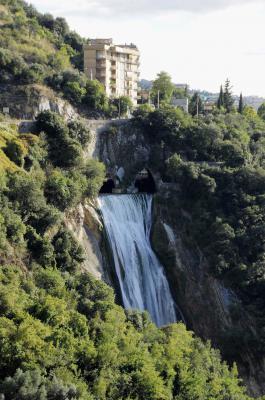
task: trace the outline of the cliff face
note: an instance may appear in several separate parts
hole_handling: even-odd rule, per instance
[[[77,115],[73,107],[66,101],[57,96],[52,90],[45,86],[35,84],[35,85],[22,86],[4,85],[0,88],[0,113],[6,109],[12,118],[28,120],[34,119],[40,112],[47,110],[55,112],[61,115],[67,119],[71,119],[77,116]]]
[[[85,259],[83,263],[83,269],[90,273],[98,279],[104,279],[103,260],[101,249],[102,237],[102,224],[96,211],[96,204],[92,204],[84,203],[86,204],[81,204],[75,209],[70,212],[65,218],[65,224],[67,227],[73,234],[76,239],[83,247]]]
[[[101,120],[87,120],[87,124],[91,132],[92,140],[85,151],[86,157],[93,157],[98,159],[104,163],[108,172],[113,172],[114,170],[122,167],[125,172],[124,178],[128,186],[138,171],[149,162],[150,151],[150,147],[146,142],[143,134],[133,126],[133,124],[128,120],[111,120],[107,121]]]
[[[238,333],[244,331],[255,331],[255,326],[253,320],[245,311],[237,296],[231,290],[224,287],[222,283],[210,275],[208,262],[201,251],[195,243],[191,243],[183,229],[183,220],[191,218],[183,210],[179,210],[179,219],[172,218],[170,202],[166,192],[161,192],[154,201],[154,222],[152,232],[152,241],[154,249],[160,258],[165,268],[172,293],[184,316],[187,326],[199,336],[207,340],[211,340],[212,344],[220,349],[225,359],[231,362],[236,361],[240,372],[252,395],[257,396],[265,392],[264,376],[265,372],[265,360],[258,360],[252,353],[247,344],[241,342]]]

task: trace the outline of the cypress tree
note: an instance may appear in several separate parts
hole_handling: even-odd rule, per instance
[[[238,110],[238,111],[241,115],[243,112],[244,107],[243,96],[241,92],[240,96]]]
[[[195,92],[190,101],[189,106],[189,113],[194,116],[203,112],[203,105],[202,100],[198,92]]]
[[[218,109],[222,109],[220,108],[224,106],[224,99],[223,86],[221,85],[218,99],[217,104]]]
[[[227,79],[225,83],[224,98],[224,106],[227,112],[231,112],[234,102],[233,98],[232,89],[229,79]]]

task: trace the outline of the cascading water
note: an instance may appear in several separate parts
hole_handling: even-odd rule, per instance
[[[152,249],[150,241],[150,235],[152,220],[152,195],[140,194],[142,195],[108,195],[100,196],[99,203],[104,223],[114,260],[116,274],[119,282],[124,307],[127,309],[147,310],[150,314],[152,319],[159,327],[176,321],[177,319],[175,306],[163,268],[157,257]]]

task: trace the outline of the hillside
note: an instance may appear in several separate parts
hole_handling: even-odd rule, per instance
[[[23,119],[23,106],[19,109],[12,104],[17,99],[30,106],[26,116],[35,116],[32,110],[32,103],[35,99],[29,101],[29,86],[33,88],[35,98],[42,98],[42,94],[47,86],[55,92],[46,99],[46,103],[57,96],[64,98],[83,115],[95,118],[116,117],[119,111],[122,115],[126,113],[128,108],[132,107],[131,101],[125,97],[120,98],[121,105],[119,109],[116,99],[110,100],[106,97],[104,87],[97,81],[89,80],[83,72],[83,44],[87,41],[71,30],[63,18],[54,18],[49,14],[41,14],[32,6],[21,0],[0,0],[0,27],[1,31],[0,42],[0,108],[9,107],[11,116]],[[5,93],[11,93],[11,96],[5,97]],[[41,92],[36,96],[38,88]]]
[[[39,13],[33,7],[22,1],[18,0],[13,1],[5,0],[1,0],[0,17],[1,35],[0,39],[1,57],[1,82],[11,82],[25,84],[39,82],[43,82],[52,75],[66,69],[81,68],[82,64],[82,45],[85,41],[75,33],[70,31],[68,26],[65,20],[61,18],[54,19],[50,14],[43,15]]]
[[[264,358],[264,229],[265,123],[261,117],[247,109],[244,114],[217,109],[215,114],[197,118],[164,104],[160,110],[152,110],[146,105],[136,110],[132,120],[105,126],[98,137],[88,129],[88,121],[79,116],[111,117],[117,115],[117,103],[106,98],[103,87],[97,82],[88,80],[82,72],[82,45],[85,41],[69,29],[64,19],[41,14],[22,0],[0,0],[0,99],[9,98],[10,116],[0,116],[0,398],[7,400],[250,400],[247,390],[237,372],[236,360],[243,376],[256,397],[263,389],[263,366],[257,361]],[[127,167],[122,189],[126,190],[142,167],[148,168],[154,174],[158,190],[154,197],[154,224],[152,235],[154,249],[163,262],[174,298],[180,304],[188,326],[202,336],[196,335],[181,322],[158,328],[152,323],[148,313],[125,309],[120,306],[116,287],[95,279],[84,267],[85,253],[80,243],[69,229],[69,219],[79,220],[78,209],[97,197],[106,176],[117,165]],[[196,265],[193,272],[180,266],[180,259],[187,265],[198,252],[200,273],[207,282],[215,282],[238,300],[226,306],[230,321],[222,330],[208,291],[201,292]],[[64,118],[57,112],[38,110],[39,96],[56,102],[65,98],[74,108],[72,118]],[[11,116],[33,115],[37,118],[34,124],[26,124],[21,134],[18,128],[19,122]],[[174,255],[161,230],[161,224],[174,232]],[[111,270],[111,263],[106,254],[106,238],[101,230],[101,249],[106,269]],[[97,148],[99,161],[87,156],[90,143]],[[126,112],[128,104],[123,98],[119,107]],[[34,115],[27,108],[32,106],[32,97],[36,106]],[[185,257],[179,251],[181,242],[185,247]]]
[[[122,399],[126,398],[147,399],[192,398],[197,392],[197,398],[203,400],[212,398],[213,393],[220,399],[247,399],[238,380],[235,366],[230,372],[226,364],[221,363],[219,353],[197,339],[180,324],[159,330],[150,321],[148,315],[135,312],[126,313],[114,303],[113,291],[104,284],[94,279],[86,273],[82,273],[81,265],[83,258],[82,250],[62,222],[63,212],[77,204],[82,198],[96,195],[104,177],[104,167],[92,159],[84,164],[81,154],[77,159],[79,145],[89,139],[88,132],[81,126],[66,125],[60,117],[46,112],[38,117],[38,129],[47,135],[33,136],[27,152],[22,158],[21,167],[11,168],[2,164],[0,197],[1,205],[1,220],[0,325],[1,372],[0,393],[5,393],[5,399],[58,399],[59,392],[62,399]],[[67,158],[59,156],[62,147]],[[78,127],[79,137],[72,138]],[[18,140],[17,135],[13,133],[12,140]],[[30,156],[31,163],[25,161]]]

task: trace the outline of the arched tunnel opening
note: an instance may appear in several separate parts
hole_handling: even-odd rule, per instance
[[[115,183],[113,179],[109,176],[107,176],[99,192],[101,194],[112,194],[113,190],[114,188],[115,190]]]
[[[143,169],[137,173],[133,186],[127,189],[127,193],[145,193],[152,194],[157,192],[156,185],[155,181],[152,174],[149,169]],[[122,177],[120,177],[119,173],[116,173],[115,178],[113,173],[108,173],[101,188],[99,192],[100,194],[104,194],[121,193],[122,191],[121,185],[122,181]],[[126,189],[124,189],[124,190],[126,194]]]
[[[138,173],[135,182],[135,188],[137,188],[139,193],[147,193],[152,194],[156,192],[156,186],[155,181],[150,170],[146,169],[144,169]]]

